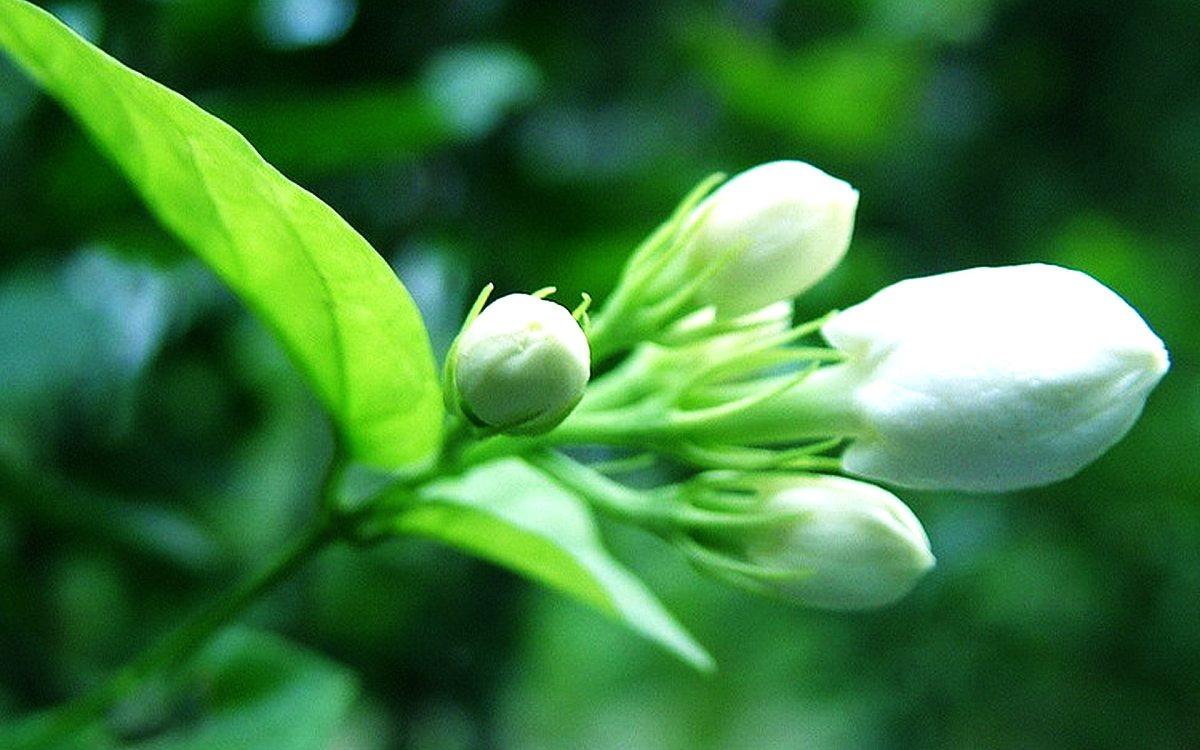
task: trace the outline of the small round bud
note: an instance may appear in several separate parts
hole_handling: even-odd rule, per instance
[[[506,432],[521,434],[539,434],[551,430],[563,420],[582,398],[590,376],[590,356],[587,338],[568,310],[557,303],[524,294],[512,294],[499,299],[487,306],[466,328],[454,348],[454,381],[464,413],[476,423]]]
[[[815,284],[840,262],[849,245],[859,194],[851,185],[801,161],[778,161],[757,166],[730,179],[705,200],[694,214],[700,222],[687,252],[690,273],[701,273],[715,264],[721,266],[697,294],[699,303],[714,305],[722,317],[751,313],[778,301],[794,298]]]
[[[979,268],[899,282],[840,314],[822,327],[823,335],[851,358],[832,373],[849,390],[851,406],[863,428],[842,457],[845,469],[855,474],[908,487],[998,491],[1045,484],[1069,477],[1100,456],[1127,432],[1139,416],[1148,395],[1169,368],[1168,351],[1135,310],[1113,292],[1084,273],[1050,265],[1034,264],[999,268]]]
[[[928,538],[913,512],[891,493],[870,484],[833,476],[794,477],[786,486],[768,497],[762,511],[787,513],[796,517],[748,540],[745,553],[749,561],[766,569],[797,572],[795,577],[767,579],[774,590],[805,605],[834,610],[859,610],[887,605],[906,595],[934,564]]]

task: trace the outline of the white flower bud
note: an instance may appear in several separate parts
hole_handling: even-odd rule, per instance
[[[796,577],[775,579],[769,584],[778,592],[801,603],[825,609],[858,610],[888,605],[905,595],[935,563],[927,536],[913,512],[893,494],[870,484],[833,476],[815,476],[790,479],[787,486],[769,497],[762,510],[797,514],[796,518],[753,538],[746,547],[746,559],[766,569],[797,572]]]
[[[526,434],[541,434],[558,425],[582,398],[590,376],[590,356],[587,338],[568,310],[557,303],[524,294],[512,294],[499,299],[487,306],[466,328],[455,346],[454,380],[463,410],[473,421],[507,432]]]
[[[1068,478],[1099,457],[1128,431],[1139,415],[1149,393],[1168,370],[1168,351],[1135,310],[1113,292],[1084,273],[1053,266],[1036,264],[1008,267],[974,269],[899,282],[835,317],[822,328],[824,336],[851,359],[827,374],[850,390],[850,407],[861,427],[842,458],[850,473],[907,487],[999,491],[1044,484]]]
[[[815,284],[840,262],[850,242],[858,194],[849,184],[801,161],[778,161],[757,166],[730,179],[705,200],[695,212],[700,222],[688,251],[689,273],[695,274],[720,263],[720,268],[698,293],[699,304],[714,305],[721,317],[751,313],[778,301],[794,298]]]

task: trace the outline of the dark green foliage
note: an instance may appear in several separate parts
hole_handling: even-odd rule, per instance
[[[1005,498],[904,494],[925,521],[940,565],[905,602],[877,613],[847,616],[799,611],[724,589],[694,574],[670,551],[640,534],[605,527],[606,538],[711,650],[722,670],[705,679],[591,612],[493,567],[419,540],[325,556],[248,616],[303,647],[244,633],[215,648],[175,684],[122,709],[112,722],[121,742],[136,747],[216,747],[244,722],[296,731],[296,747],[400,748],[1181,747],[1200,745],[1200,397],[1195,195],[1200,194],[1200,54],[1194,40],[1200,8],[1184,1],[1102,6],[1080,2],[828,3],[361,3],[346,34],[312,46],[282,44],[267,1],[84,2],[48,4],[123,62],[195,100],[245,133],[267,160],[327,202],[396,268],[424,314],[436,350],[443,349],[479,285],[493,280],[503,292],[557,284],[564,300],[586,289],[601,299],[630,249],[702,175],[784,157],[809,159],[863,191],[857,234],[846,264],[799,303],[804,314],[844,306],[901,277],[975,265],[1044,260],[1087,270],[1139,308],[1174,353],[1175,364],[1129,438],[1074,481]],[[333,434],[302,379],[264,327],[149,217],[115,169],[5,58],[0,60],[0,718],[48,707],[96,682],[303,524]],[[221,645],[249,660],[219,680]]]

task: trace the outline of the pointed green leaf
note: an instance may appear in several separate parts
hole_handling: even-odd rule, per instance
[[[394,531],[436,539],[508,568],[577,599],[628,626],[645,637],[660,644],[697,669],[712,670],[714,661],[677,622],[645,586],[605,550],[586,504],[521,461],[512,459],[484,465],[461,477],[438,481],[422,491],[422,501],[403,512],[395,521]]]
[[[429,342],[416,306],[384,260],[331,208],[269,166],[235,130],[176,93],[131,70],[73,33],[49,14],[22,0],[0,0],[0,46],[70,113],[122,170],[160,222],[192,248],[273,330],[329,411],[354,458],[387,469],[428,457],[440,439],[442,408]]]

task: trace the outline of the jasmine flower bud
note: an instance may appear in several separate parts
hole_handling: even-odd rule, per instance
[[[463,411],[473,422],[509,433],[538,434],[549,431],[563,420],[582,398],[590,376],[590,356],[587,338],[569,311],[556,303],[525,294],[513,294],[499,299],[487,306],[465,329],[454,348],[453,379]]]
[[[778,301],[794,298],[818,282],[839,263],[848,248],[859,195],[849,184],[801,161],[778,161],[757,166],[730,179],[705,200],[695,212],[696,230],[686,255],[692,275],[718,265],[718,269],[697,294],[698,303],[715,306],[721,317],[751,313]]]
[[[823,388],[845,391],[859,426],[843,458],[844,469],[854,474],[907,487],[999,491],[1044,484],[1070,477],[1114,445],[1136,421],[1148,395],[1169,368],[1168,351],[1135,310],[1117,295],[1084,273],[1048,265],[1035,264],[1000,268],[979,268],[899,282],[835,317],[822,328],[825,338],[848,355],[850,361],[822,374]]]
[[[748,561],[770,571],[796,573],[789,577],[763,576],[761,580],[786,597],[808,606],[837,610],[859,610],[887,605],[906,595],[935,563],[925,531],[911,510],[892,494],[871,484],[830,476],[790,477],[786,485],[768,497],[762,511],[783,513],[794,517],[749,539],[744,552]]]

